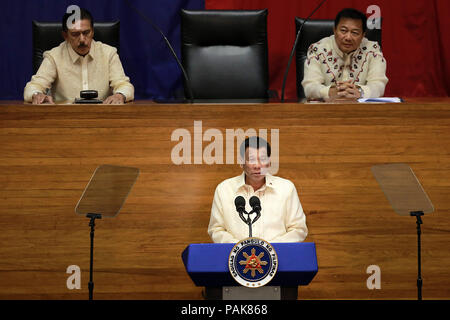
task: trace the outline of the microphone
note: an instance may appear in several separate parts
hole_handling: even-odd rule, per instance
[[[281,97],[281,101],[284,102],[284,94],[287,77],[292,60],[294,54],[296,49],[300,34],[302,30],[303,26],[309,19],[322,5],[327,0],[323,0],[311,13],[303,22],[300,27],[298,32],[289,58],[287,68],[286,68],[283,80]]]
[[[240,196],[239,196],[235,198],[235,204],[237,212],[238,212],[241,219],[244,223],[248,224],[248,222],[245,218],[243,214],[244,213],[246,213],[245,208],[245,201],[244,197]]]
[[[245,201],[244,197],[240,196],[239,196],[235,198],[235,204],[237,212],[242,213],[246,212],[245,211]]]
[[[253,219],[252,223],[254,223],[260,218],[261,214],[261,205],[259,197],[253,196],[249,199],[250,206],[254,209],[251,211],[256,213],[256,217]]]
[[[261,211],[261,205],[259,197],[253,196],[249,199],[250,206],[254,209],[252,210],[257,213]]]
[[[189,102],[193,103],[194,97],[190,81],[184,68],[182,64],[178,58],[172,46],[167,38],[160,28],[150,19],[143,14],[127,0],[124,0],[125,3],[148,23],[158,32],[160,33],[170,50],[177,63],[181,70],[186,83],[187,88],[189,93]]]

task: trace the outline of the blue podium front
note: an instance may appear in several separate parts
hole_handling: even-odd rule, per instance
[[[229,271],[228,259],[234,244],[225,244],[191,244],[183,251],[182,256],[183,262],[190,277],[196,286],[211,287],[237,286],[239,285],[232,277]],[[273,286],[278,286],[295,287],[308,285],[314,277],[318,271],[315,243],[303,242],[301,243],[272,243],[278,257],[278,269],[275,276],[268,285]]]

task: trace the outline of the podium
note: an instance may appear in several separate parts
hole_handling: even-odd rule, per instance
[[[182,258],[187,272],[196,286],[205,287],[204,294],[205,299],[224,300],[239,300],[243,299],[250,300],[256,299],[261,300],[297,300],[298,286],[305,286],[309,284],[317,273],[318,269],[315,243],[304,242],[302,243],[272,243],[278,257],[278,270],[272,281],[265,286],[258,288],[248,288],[241,286],[234,280],[229,271],[228,262],[229,255],[235,244],[227,243],[203,244],[191,244],[182,252]]]

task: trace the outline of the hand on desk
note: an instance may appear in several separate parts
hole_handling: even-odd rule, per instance
[[[124,104],[125,102],[125,96],[119,93],[116,93],[106,98],[103,102],[103,104]]]
[[[54,102],[51,96],[47,95],[46,95],[43,93],[37,93],[32,96],[32,104],[42,104],[46,103],[50,104],[54,104]]]
[[[329,100],[333,101],[340,100],[355,100],[359,99],[361,95],[359,91],[358,86],[353,83],[353,81],[338,81],[336,86],[334,86],[330,87],[329,92]]]

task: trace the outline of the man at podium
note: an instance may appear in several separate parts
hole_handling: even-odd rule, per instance
[[[252,236],[264,239],[269,242],[301,242],[306,238],[308,231],[306,224],[306,219],[294,184],[289,180],[270,175],[267,171],[271,164],[270,160],[271,150],[270,144],[265,140],[259,137],[254,136],[246,139],[240,147],[240,154],[242,162],[243,173],[239,176],[227,179],[219,184],[216,189],[212,205],[210,221],[208,228],[209,235],[215,243],[235,243],[249,236],[249,226],[242,221],[236,209],[235,198],[241,195],[246,201],[246,211],[251,212],[249,200],[252,196],[259,197],[261,204],[261,216],[252,227]]]

